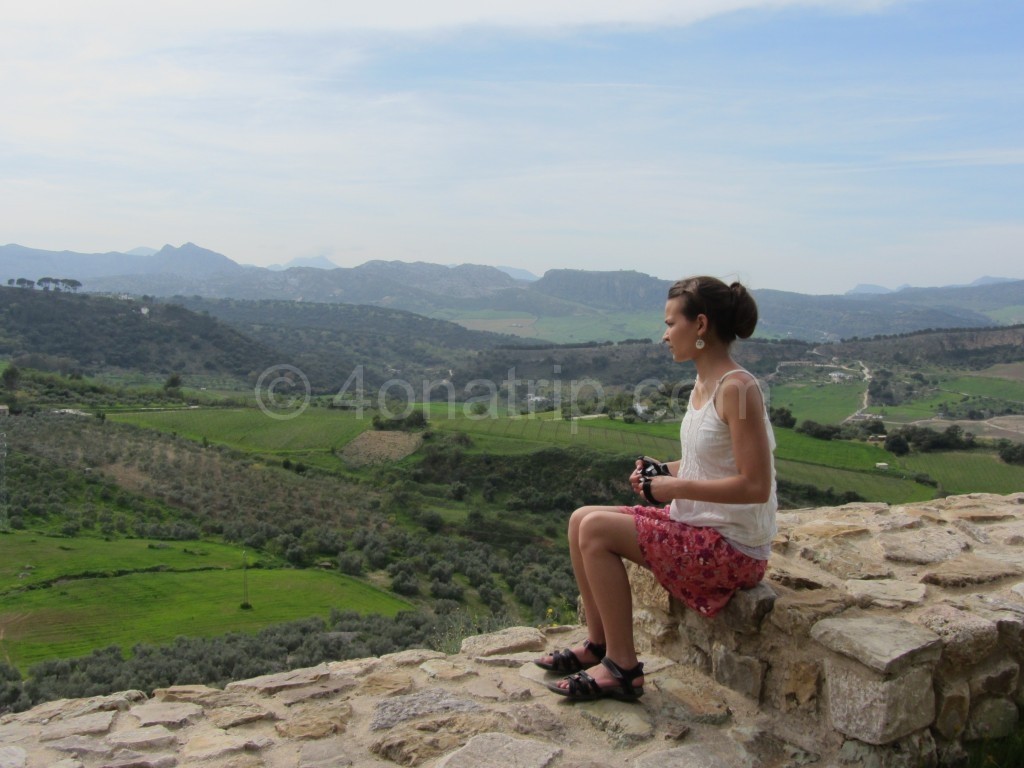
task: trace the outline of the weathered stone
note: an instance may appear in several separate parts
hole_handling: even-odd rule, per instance
[[[531,664],[538,656],[537,652],[528,651],[514,654],[499,655],[483,657],[474,657],[473,662],[478,665],[492,667],[519,668],[525,664]]]
[[[178,765],[176,756],[172,754],[149,755],[134,753],[122,753],[109,760],[102,763],[98,768],[173,768]]]
[[[965,555],[930,568],[920,580],[926,583],[951,588],[960,587],[975,584],[983,584],[1020,575],[1021,570],[1017,565],[972,555]]]
[[[272,711],[257,703],[220,707],[207,711],[207,717],[212,725],[218,728],[225,729],[263,720],[273,720],[277,717]]]
[[[108,734],[106,738],[107,742],[116,747],[137,750],[151,750],[177,744],[177,736],[162,725],[155,725]]]
[[[548,708],[540,704],[514,705],[507,713],[513,729],[516,733],[531,736],[535,735],[551,741],[558,741],[564,736],[565,728],[562,719]]]
[[[484,678],[477,678],[463,682],[462,689],[472,697],[496,701],[508,701],[529,699],[532,695],[530,688],[512,681],[506,681],[502,679]]]
[[[629,561],[625,561],[626,570],[636,605],[643,605],[647,609],[657,613],[670,613],[670,595],[649,570]]]
[[[466,656],[488,656],[506,654],[527,651],[542,651],[545,646],[545,636],[540,630],[530,627],[514,627],[493,633],[468,637],[462,641],[460,653]]]
[[[811,637],[831,650],[849,657],[882,674],[896,674],[913,665],[932,664],[938,660],[942,651],[940,638],[934,633],[901,619],[885,617],[868,616],[852,618],[833,618],[821,620],[811,630]]]
[[[772,583],[781,585],[794,590],[821,590],[835,588],[838,582],[836,578],[822,569],[794,559],[789,559],[773,562],[768,572],[768,577]]]
[[[435,764],[436,768],[507,768],[512,765],[518,768],[546,768],[557,757],[561,754],[561,749],[542,743],[527,739],[511,737],[503,734],[481,734],[472,738],[464,747],[441,759]]]
[[[48,768],[84,768],[84,764],[79,760],[72,758],[67,758],[58,761],[47,767]]]
[[[396,672],[375,672],[364,679],[359,685],[360,694],[368,696],[393,695],[409,692],[413,687],[413,680],[407,673],[394,671]]]
[[[983,699],[972,705],[967,727],[964,732],[964,740],[971,741],[985,739],[999,739],[1007,737],[1016,732],[1019,719],[1018,707],[1009,699],[1000,697]]]
[[[224,758],[238,752],[249,751],[259,751],[271,745],[271,740],[264,738],[248,738],[244,736],[231,734],[223,730],[217,729],[193,734],[182,749],[182,756],[189,760],[199,761]]]
[[[752,588],[737,591],[720,614],[720,620],[731,630],[745,634],[754,634],[760,631],[761,624],[764,619],[772,610],[778,596],[776,591],[767,583],[763,581]]]
[[[203,716],[203,708],[196,704],[180,702],[181,703],[161,702],[152,700],[132,709],[130,714],[138,719],[141,726],[162,725],[169,727],[181,727],[196,721]]]
[[[83,758],[87,757],[91,758],[111,756],[116,748],[101,738],[85,736],[69,736],[49,743],[49,748],[62,752],[67,752]]]
[[[923,730],[884,746],[878,746],[852,740],[844,742],[838,754],[839,765],[848,765],[852,768],[935,768],[938,764],[938,752],[936,743],[929,730]]]
[[[425,661],[418,668],[429,678],[446,681],[455,681],[476,676],[476,672],[463,663],[456,663],[446,659],[433,659]]]
[[[280,736],[291,739],[321,739],[331,735],[344,733],[348,723],[352,716],[352,706],[346,702],[334,702],[330,703],[319,703],[301,708],[290,713],[287,719],[275,723],[275,729]]]
[[[441,652],[428,649],[412,649],[384,655],[381,660],[397,666],[417,666],[428,660],[446,658],[446,654]]]
[[[990,538],[986,532],[979,526],[964,519],[957,519],[952,521],[953,527],[962,532],[977,543],[986,544],[990,542]]]
[[[860,664],[837,657],[830,657],[826,662],[826,684],[829,717],[834,728],[848,736],[870,744],[881,745],[897,740],[931,724],[935,711],[935,697],[929,668],[920,665],[911,667],[896,676],[883,676]]]
[[[792,592],[779,596],[767,620],[785,635],[796,638],[807,637],[812,626],[823,618],[834,616],[843,612],[851,605],[851,598],[836,591],[823,589],[803,592]]]
[[[374,712],[370,726],[371,730],[379,730],[392,727],[398,724],[421,716],[452,712],[482,712],[484,707],[469,699],[457,697],[442,689],[430,688],[410,694],[383,700],[378,704]]]
[[[698,688],[673,677],[665,677],[656,679],[654,686],[667,696],[681,711],[681,716],[689,722],[714,725],[720,725],[728,721],[732,713],[724,699],[705,687]]]
[[[964,680],[946,680],[940,679],[936,684],[936,715],[933,726],[940,735],[949,740],[957,738],[966,726],[969,713],[971,696],[968,683]]]
[[[969,541],[961,534],[944,527],[928,527],[917,530],[883,534],[878,538],[886,559],[899,563],[928,564],[944,561],[958,556],[970,546]]]
[[[580,715],[609,736],[619,746],[648,740],[654,735],[654,722],[644,708],[635,706],[635,704],[611,699],[602,699],[580,710]]]
[[[349,753],[353,751],[350,744],[340,737],[330,737],[316,741],[304,742],[299,750],[297,768],[346,768],[354,763]]]
[[[19,747],[9,746],[0,746],[0,768],[26,768],[28,757],[27,751]]]
[[[331,672],[325,663],[314,667],[289,671],[283,673],[266,675],[241,681],[231,682],[226,686],[226,690],[254,690],[266,695],[272,695],[287,689],[305,687],[321,681],[329,677]]]
[[[175,702],[185,702],[196,703],[208,701],[212,697],[224,695],[223,690],[203,685],[178,685],[165,688],[160,688],[153,691],[153,698],[160,701]]]
[[[634,768],[734,768],[738,765],[735,754],[723,756],[717,750],[706,745],[699,745],[693,744],[662,751],[657,751],[644,754],[635,761]]]
[[[110,730],[117,713],[113,711],[103,711],[59,721],[49,725],[40,737],[42,741],[56,740],[72,736],[95,734],[105,734]]]
[[[918,623],[934,632],[942,638],[943,646],[943,660],[957,669],[979,663],[998,643],[998,629],[994,623],[950,605],[936,605],[927,609],[917,617]]]
[[[925,598],[927,588],[924,584],[908,582],[894,579],[850,579],[843,584],[857,604],[863,607],[876,606],[882,608],[901,608],[922,603]]]
[[[973,671],[969,680],[970,692],[973,701],[987,695],[1010,696],[1017,690],[1020,670],[1019,664],[1010,658],[1001,656],[995,658],[991,657]]]
[[[716,681],[755,700],[760,700],[766,665],[758,659],[740,654],[733,651],[721,644],[716,644],[713,649],[712,658],[713,675]]]
[[[341,693],[350,691],[358,685],[354,678],[332,676],[310,684],[284,690],[276,697],[288,707],[298,703],[335,696]]]
[[[146,696],[142,691],[133,690],[113,694],[106,696],[94,697],[87,700],[66,713],[66,717],[76,717],[102,711],[127,711],[133,704],[147,700]]]
[[[776,707],[785,712],[805,707],[817,700],[821,673],[820,664],[810,661],[796,661],[788,664],[781,665],[781,669],[773,668],[778,679]]]
[[[502,725],[497,715],[487,712],[474,713],[456,713],[438,718],[431,718],[415,724],[405,723],[391,730],[370,745],[370,752],[402,765],[418,765],[425,760],[450,752],[465,743],[470,737],[484,733],[500,730]]]

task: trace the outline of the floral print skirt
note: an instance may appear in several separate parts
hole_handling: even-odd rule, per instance
[[[737,550],[714,528],[693,526],[671,519],[668,507],[625,506],[620,511],[634,516],[639,545],[651,571],[662,586],[690,608],[707,617],[715,616],[728,602],[736,590],[751,588],[764,578],[768,562],[753,558]]]

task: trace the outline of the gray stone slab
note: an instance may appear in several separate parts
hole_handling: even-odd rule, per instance
[[[517,768],[547,768],[562,750],[552,745],[528,739],[512,737],[504,734],[494,733],[476,735],[463,747],[435,762],[435,768],[508,768],[513,765]]]
[[[23,749],[19,747],[7,746],[0,746],[0,768],[27,768],[28,753]]]
[[[460,653],[468,657],[479,656],[505,655],[525,651],[543,651],[546,643],[546,637],[540,630],[532,627],[513,627],[493,633],[468,637],[462,641]]]
[[[860,665],[838,657],[831,657],[826,664],[826,684],[829,718],[834,728],[847,736],[874,745],[887,744],[929,726],[935,718],[935,695],[930,668],[918,665],[897,676],[884,677]]]
[[[934,664],[941,657],[942,645],[940,637],[930,630],[898,618],[873,616],[851,618],[840,617],[824,619],[815,624],[811,630],[811,637],[831,650],[853,659],[882,674],[896,674],[916,664]]]
[[[430,688],[407,695],[384,699],[377,705],[371,721],[370,728],[375,731],[390,728],[400,723],[425,715],[460,712],[477,712],[484,711],[484,707],[470,699],[457,697],[442,689]]]
[[[52,741],[74,736],[82,735],[105,734],[110,730],[117,713],[116,711],[104,711],[58,721],[49,725],[41,735],[41,741]]]

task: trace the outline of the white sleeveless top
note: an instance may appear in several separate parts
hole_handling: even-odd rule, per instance
[[[767,502],[759,504],[726,504],[675,498],[671,504],[670,515],[672,519],[697,527],[714,527],[735,547],[746,554],[757,559],[765,560],[769,558],[771,541],[777,531],[776,522],[777,501],[774,456],[771,457],[771,491]],[[681,454],[678,477],[693,480],[709,480],[726,478],[738,474],[729,428],[719,415],[714,403],[718,389],[727,377],[738,372],[749,373],[739,368],[726,373],[717,383],[713,392],[701,408],[694,408],[692,391],[689,406],[680,426]],[[776,444],[766,407],[762,416],[768,436],[770,451],[774,452]]]

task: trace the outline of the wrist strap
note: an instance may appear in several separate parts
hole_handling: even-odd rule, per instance
[[[644,477],[642,483],[642,491],[644,496],[651,504],[658,505],[663,505],[663,503],[654,497],[651,490],[651,482],[652,478]]]

